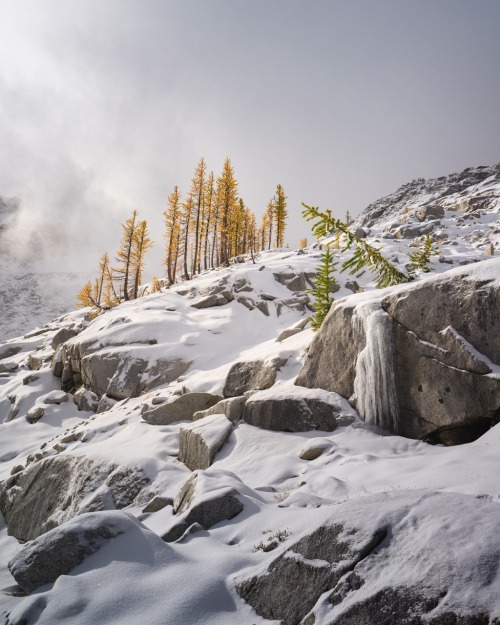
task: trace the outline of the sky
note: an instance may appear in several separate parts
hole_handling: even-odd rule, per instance
[[[65,266],[94,267],[105,248],[112,253],[119,246],[120,226],[134,208],[149,222],[156,249],[151,253],[150,272],[159,275],[162,255],[162,214],[175,184],[186,194],[196,163],[203,156],[217,176],[226,157],[231,158],[245,203],[260,216],[280,183],[288,196],[289,224],[285,239],[291,248],[310,233],[301,216],[301,202],[329,208],[339,217],[357,214],[369,204],[416,177],[437,177],[473,166],[500,162],[500,1],[491,0],[0,0],[0,196],[21,198],[22,211],[9,250],[39,262],[59,264],[65,256]]]

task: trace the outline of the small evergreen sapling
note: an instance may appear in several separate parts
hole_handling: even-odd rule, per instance
[[[318,330],[329,311],[332,305],[334,299],[331,294],[331,288],[336,282],[334,275],[333,275],[337,264],[334,260],[334,257],[329,245],[327,244],[320,261],[318,273],[314,283],[314,288],[308,291],[314,296],[314,305],[313,303],[314,317],[310,318],[311,324],[314,331]]]
[[[422,243],[416,242],[412,243],[411,247],[415,248],[415,251],[409,254],[409,258],[410,262],[409,265],[411,269],[415,270],[419,269],[426,273],[430,271],[429,264],[431,256],[439,254],[439,247],[433,244],[432,240],[429,234],[426,234]]]

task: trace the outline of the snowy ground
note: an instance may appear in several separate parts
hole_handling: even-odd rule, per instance
[[[11,623],[87,625],[98,622],[103,625],[215,624],[222,625],[269,623],[258,616],[235,592],[235,584],[259,570],[264,571],[277,554],[352,502],[361,502],[383,492],[389,501],[398,493],[422,493],[422,501],[436,493],[461,493],[474,505],[499,505],[500,424],[471,444],[448,448],[394,436],[358,421],[331,433],[316,431],[301,433],[271,432],[239,422],[209,471],[224,483],[239,479],[245,486],[245,510],[233,519],[166,545],[159,537],[173,522],[172,506],[148,515],[140,504],[126,509],[144,525],[132,526],[71,572],[25,598],[0,592],[0,607],[4,614],[11,612]],[[220,393],[231,364],[240,360],[287,358],[287,363],[278,374],[275,390],[286,389],[295,379],[313,334],[310,328],[279,343],[275,337],[308,314],[285,306],[277,317],[274,302],[290,299],[292,292],[272,276],[276,273],[314,272],[320,255],[319,249],[310,248],[303,253],[288,249],[261,253],[257,260],[202,275],[187,284],[122,305],[92,322],[84,332],[89,343],[100,342],[101,346],[139,344],[154,338],[157,344],[142,349],[192,362],[187,372],[176,382],[137,398],[122,400],[106,413],[79,412],[74,402],[47,405],[43,419],[31,425],[23,416],[61,385],[47,367],[31,373],[27,365],[28,355],[47,345],[59,327],[83,320],[83,313],[74,313],[48,326],[47,333],[9,341],[10,345],[22,344],[22,351],[8,358],[13,370],[0,374],[0,480],[6,479],[14,466],[23,464],[32,453],[81,455],[143,470],[150,479],[149,492],[173,498],[192,472],[177,460],[181,423],[152,427],[141,418],[141,407],[156,397],[176,392],[182,386],[194,391]],[[500,246],[497,208],[464,221],[455,211],[447,211],[436,233],[441,239],[441,260],[435,257],[430,267],[434,273],[486,257],[486,245]],[[248,296],[269,302],[270,316],[234,301],[223,306],[198,310],[191,306],[203,289],[224,280],[230,284],[243,280],[252,286]],[[384,253],[405,268],[412,238],[386,238],[388,223],[371,228],[369,241],[382,246]],[[0,588],[6,589],[15,583],[5,565],[23,547],[8,535],[2,519],[0,523]],[[355,279],[361,289],[373,289],[373,277],[366,271],[354,276],[338,276],[341,287],[335,297],[348,296],[354,288],[345,283]],[[310,462],[299,458],[301,449],[323,446],[324,454]],[[274,552],[264,553],[259,546],[278,534],[284,540]],[[440,549],[433,528],[428,528],[428,550]],[[54,447],[69,431],[78,434],[76,440]],[[467,592],[467,583],[454,587],[450,576],[450,593]],[[16,418],[8,420],[13,401],[20,409]],[[419,546],[407,545],[409,556],[417,558]],[[332,615],[327,611],[316,625],[327,625]],[[402,224],[393,222],[389,229],[397,229]],[[34,373],[38,379],[25,382]]]

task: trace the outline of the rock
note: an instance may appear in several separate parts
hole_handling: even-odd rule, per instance
[[[274,384],[276,377],[276,368],[267,364],[260,360],[258,361],[248,361],[235,363],[231,368],[227,376],[224,387],[223,392],[224,397],[233,397],[243,395],[244,392],[250,390],[260,390],[269,388]]]
[[[244,408],[243,418],[246,423],[254,426],[276,431],[296,432],[314,430],[332,431],[339,426],[348,425],[356,420],[356,415],[346,400],[336,393],[327,392],[317,389],[300,389],[292,387],[283,389],[271,389],[255,393],[247,401]]]
[[[97,395],[91,391],[84,388],[86,387],[82,387],[74,393],[73,399],[75,403],[80,411],[85,411],[96,412],[98,408],[99,404],[99,399]]]
[[[106,395],[105,395],[100,398],[100,399],[98,403],[96,413],[99,414],[106,412],[112,408],[117,402],[118,401],[111,398]]]
[[[443,207],[436,204],[433,204],[420,207],[415,211],[415,215],[420,222],[424,221],[427,219],[439,219],[444,217],[445,211]]]
[[[4,360],[3,362],[0,362],[0,373],[10,373],[15,371],[19,368],[19,364],[17,362],[13,361],[8,361]]]
[[[64,343],[78,334],[78,332],[74,329],[66,328],[62,328],[53,336],[51,344],[52,349],[56,350],[60,345]]]
[[[271,560],[266,570],[260,562],[255,568],[255,573],[237,581],[236,591],[262,618],[278,621],[284,625],[312,624],[318,621],[332,625],[417,625],[427,623],[434,625],[461,624],[476,625],[500,622],[496,582],[500,575],[500,540],[497,534],[500,511],[496,504],[460,494],[417,491],[413,492],[371,495],[337,505],[328,520],[311,529],[293,545]],[[455,573],[462,570],[468,571],[465,593],[463,577]],[[429,566],[429,553],[435,565]],[[295,587],[301,592],[289,592]]]
[[[316,459],[322,455],[332,444],[328,441],[323,441],[319,439],[315,439],[308,441],[308,444],[300,451],[299,455],[300,459],[311,461]]]
[[[193,471],[199,469],[207,469],[212,463],[216,455],[226,442],[232,430],[232,424],[224,414],[214,414],[198,420],[191,424],[180,429],[180,438],[178,459]]]
[[[358,239],[366,238],[367,234],[365,230],[361,227],[359,226],[355,228],[354,233],[355,237],[360,238]]]
[[[18,344],[12,344],[6,343],[0,346],[0,360],[8,359],[22,351],[22,345]]]
[[[202,309],[224,305],[228,303],[228,300],[223,294],[219,293],[217,294],[213,294],[203,298],[191,304],[191,306],[198,309]]]
[[[21,541],[32,540],[69,519],[85,512],[116,508],[120,509],[133,504],[136,498],[149,482],[148,478],[139,469],[125,468],[65,452],[64,454],[40,459],[26,467],[23,471],[12,476],[0,483],[0,511],[4,516],[9,534]]]
[[[26,415],[26,419],[29,423],[33,424],[40,420],[44,415],[45,414],[45,410],[43,407],[39,406],[34,406],[28,411]]]
[[[31,593],[42,585],[55,582],[59,576],[68,574],[88,557],[100,549],[105,543],[126,531],[128,525],[140,525],[133,517],[120,513],[107,514],[97,513],[90,513],[69,521],[60,527],[54,529],[32,541],[21,550],[15,556],[8,564],[8,568],[16,581],[26,593]]]
[[[222,399],[222,397],[208,393],[187,393],[180,396],[170,396],[168,403],[164,403],[145,411],[141,417],[148,423],[154,425],[167,425],[178,421],[187,420],[192,420],[194,413],[198,411],[204,410],[214,405]]]
[[[264,301],[259,301],[258,303],[257,301],[255,307],[266,316],[270,316],[268,304]]]
[[[276,340],[277,342],[281,342],[285,340],[291,336],[293,336],[299,333],[304,330],[309,320],[308,318],[302,320],[298,323],[289,328],[286,329],[280,332]]]
[[[20,472],[24,470],[24,466],[22,465],[15,465],[11,470],[10,475],[13,475]]]
[[[349,289],[350,290],[354,293],[359,293],[364,291],[364,290],[359,284],[357,281],[347,281],[345,284],[345,288]]]
[[[59,346],[52,357],[51,362],[51,367],[52,373],[55,377],[62,378],[63,372],[63,366],[62,351]]]
[[[30,354],[28,358],[28,366],[30,370],[39,370],[43,367],[49,362],[50,362],[55,352],[50,348],[44,348]]]
[[[225,471],[214,471],[209,472],[195,471],[181,488],[174,501],[173,512],[177,516],[172,526],[162,537],[166,542],[171,542],[180,538],[190,526],[196,523],[206,530],[223,521],[232,519],[242,511],[244,506],[240,500],[241,494],[248,490],[235,474]]]
[[[168,497],[158,496],[153,497],[142,511],[144,513],[153,513],[163,509],[168,506],[173,505],[173,499]]]
[[[47,394],[42,397],[43,404],[54,404],[58,405],[62,403],[67,402],[69,398],[68,393],[63,391],[55,390]]]
[[[500,402],[500,380],[490,375],[491,365],[500,363],[500,259],[492,259],[425,279],[416,283],[397,287],[388,293],[354,296],[335,303],[309,349],[307,360],[297,379],[297,385],[334,391],[352,400],[364,420],[402,435],[414,438],[432,437],[433,433],[446,432],[445,438],[466,441],[497,421]],[[341,359],[334,358],[331,354],[343,354]]]
[[[488,243],[485,248],[484,250],[484,254],[488,256],[493,256],[495,253],[495,249],[493,243]]]
[[[243,415],[243,409],[247,398],[244,396],[238,396],[224,399],[208,409],[194,413],[193,417],[193,421],[198,420],[210,415],[217,414],[223,414],[233,423],[235,423],[241,419]]]
[[[100,397],[104,395],[116,400],[139,396],[142,392],[154,389],[158,386],[171,383],[188,370],[192,363],[175,358],[168,359],[160,354],[164,346],[156,344],[156,339],[151,339],[140,344],[100,347],[98,342],[84,342],[85,332],[61,346],[63,366],[62,379],[62,389],[69,392],[83,385]],[[154,346],[150,348],[151,356],[145,356],[144,344]]]
[[[292,291],[304,291],[309,288],[313,288],[313,282],[317,274],[314,272],[297,272],[289,273],[284,272],[280,273],[273,273],[274,279]]]

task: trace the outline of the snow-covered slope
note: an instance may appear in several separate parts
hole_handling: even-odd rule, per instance
[[[236,418],[227,376],[238,363],[259,363],[257,369],[271,375],[273,387],[248,399],[253,403],[268,396],[291,402],[290,419],[298,418],[303,405],[293,384],[314,334],[303,322],[310,313],[309,289],[321,252],[317,245],[303,251],[281,250],[261,253],[254,264],[251,259],[120,306],[90,322],[83,311],[70,313],[24,336],[0,345],[0,501],[5,514],[0,529],[0,604],[9,624],[134,625],[140,620],[152,625],[295,623],[323,625],[427,622],[437,625],[453,622],[467,625],[499,623],[500,546],[496,530],[500,521],[499,480],[500,424],[472,443],[454,447],[433,446],[380,431],[342,408],[335,431],[274,431],[253,426]],[[441,241],[440,255],[430,264],[433,273],[491,257],[500,246],[499,166],[426,183],[417,181],[372,206],[354,224],[405,272],[413,239],[428,232]],[[85,546],[84,529],[99,524],[101,541],[59,576],[21,597],[6,564],[16,558],[16,572],[30,566],[15,536],[40,536],[32,549],[58,562],[70,559],[72,542],[63,538],[56,526],[68,520]],[[156,424],[147,416],[183,398],[204,399],[208,394],[227,397],[217,414],[199,419],[196,429],[185,420]],[[218,443],[222,413],[226,436],[210,467],[193,471],[177,458],[184,439],[194,441],[190,459],[204,446]],[[339,297],[374,288],[373,275],[364,270],[355,276],[339,275]],[[96,414],[91,408],[100,399],[87,392],[85,404],[75,391],[79,380],[93,386],[89,361],[106,393]],[[184,362],[183,371],[170,381],[160,380],[158,362]],[[302,396],[318,402],[335,404],[334,394],[309,390]],[[252,376],[245,368],[238,370],[241,384]],[[479,209],[471,198],[489,195]],[[80,530],[76,515],[85,513]]]

